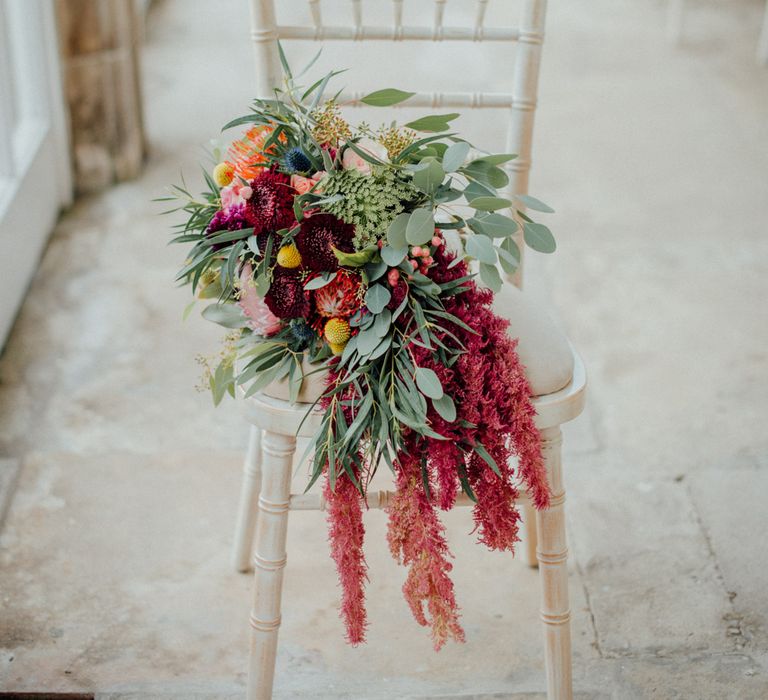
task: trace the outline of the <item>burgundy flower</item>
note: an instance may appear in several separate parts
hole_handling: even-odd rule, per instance
[[[391,288],[391,298],[386,307],[391,311],[396,311],[408,293],[408,284],[401,277],[395,286]]]
[[[296,191],[290,186],[290,177],[286,174],[271,169],[264,171],[249,183],[252,191],[251,197],[247,201],[248,214],[252,220],[255,234],[291,227],[295,222],[293,210],[293,199]]]
[[[279,272],[276,270],[271,286],[264,299],[271,312],[279,318],[296,318],[306,315],[309,309],[309,302],[301,281],[294,271]]]
[[[252,222],[249,213],[244,204],[239,204],[226,209],[217,211],[214,215],[205,232],[211,236],[224,231],[233,231],[252,227]],[[213,249],[218,250],[232,244],[225,242],[213,244]]]
[[[333,251],[334,247],[343,252],[353,252],[352,239],[354,232],[354,226],[343,222],[329,214],[315,214],[301,222],[301,229],[295,238],[295,243],[298,248],[302,258],[303,267],[316,271],[333,271],[338,269],[339,265]]]

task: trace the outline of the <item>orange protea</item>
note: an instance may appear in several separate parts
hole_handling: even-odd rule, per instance
[[[349,317],[359,309],[361,305],[360,295],[361,291],[360,280],[357,274],[340,269],[330,283],[315,291],[315,305],[318,314],[326,318],[339,317]]]
[[[241,139],[233,142],[228,151],[229,160],[227,161],[232,167],[236,175],[242,179],[248,181],[259,175],[263,168],[269,164],[264,151],[264,145],[274,129],[270,126],[262,125],[256,125],[248,130]],[[285,137],[281,134],[280,141],[285,142]],[[271,146],[268,152],[271,155],[274,151]]]

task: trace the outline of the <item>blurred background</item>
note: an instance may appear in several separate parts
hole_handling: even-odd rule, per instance
[[[0,692],[106,698],[232,698],[243,696],[251,577],[233,573],[228,560],[247,427],[233,403],[214,409],[207,394],[194,391],[201,371],[194,357],[218,352],[220,332],[195,313],[181,322],[190,293],[173,285],[184,251],[165,246],[171,220],[153,200],[182,177],[195,192],[213,140],[226,144],[221,125],[246,111],[255,87],[247,0],[0,0],[0,491]],[[564,434],[576,690],[582,698],[768,698],[768,519],[764,502],[768,483],[768,41],[765,0],[550,0],[540,86],[530,192],[556,208],[549,221],[560,246],[555,256],[527,255],[525,291],[547,303],[585,360],[590,378],[588,409]],[[335,574],[317,513],[292,513],[276,698],[539,698],[544,689],[536,571],[475,546],[467,512],[446,515],[468,643],[435,654],[399,596],[403,575],[385,552],[383,513],[366,514],[371,630],[367,647],[346,648],[337,616]],[[509,90],[515,48],[483,43],[345,44],[327,45],[314,72],[350,67],[337,87],[449,91]],[[503,151],[504,112],[466,110],[456,126],[479,146]],[[518,2],[490,0],[486,26],[516,25]],[[433,8],[428,0],[404,0],[405,23],[430,25]],[[310,24],[307,2],[278,2],[281,23]],[[445,24],[473,23],[474,1],[448,0]],[[350,2],[325,0],[325,22],[349,24]],[[389,22],[390,2],[363,2],[366,20]],[[292,64],[304,65],[318,47],[286,43]],[[393,115],[360,111],[350,114],[377,125]]]

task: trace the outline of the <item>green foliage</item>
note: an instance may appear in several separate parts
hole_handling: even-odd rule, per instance
[[[469,327],[445,311],[444,300],[465,290],[472,275],[439,284],[410,266],[409,246],[428,246],[437,228],[454,230],[463,247],[459,257],[477,260],[481,281],[495,291],[501,288],[500,268],[509,275],[519,267],[521,242],[544,254],[555,251],[555,241],[548,227],[533,221],[525,210],[551,214],[552,208],[532,196],[507,192],[509,178],[503,167],[515,154],[486,154],[468,161],[472,145],[447,130],[459,114],[427,115],[404,126],[425,135],[420,137],[393,124],[376,132],[363,125],[354,129],[347,123],[334,99],[326,96],[328,85],[342,71],[332,71],[307,86],[298,82],[317,59],[317,55],[304,70],[293,73],[280,46],[285,80],[271,99],[255,99],[250,113],[230,121],[224,129],[268,124],[272,130],[264,146],[265,164],[283,170],[285,152],[297,147],[311,161],[312,171],[325,170],[328,174],[315,189],[293,198],[297,223],[309,210],[326,212],[355,226],[354,252],[334,251],[340,266],[361,276],[360,311],[349,320],[355,331],[335,365],[339,377],[324,395],[328,406],[306,454],[313,454],[310,487],[328,465],[331,485],[344,473],[364,492],[366,484],[356,481],[356,468],[367,462],[369,478],[381,460],[391,466],[407,431],[442,440],[430,424],[430,407],[449,423],[457,419],[457,407],[432,369],[414,366],[412,346],[427,348],[437,363],[450,368],[465,349],[447,326]],[[264,297],[273,281],[275,247],[292,241],[300,225],[256,237],[252,229],[206,232],[221,203],[220,190],[206,169],[203,193],[195,198],[184,182],[159,201],[178,201],[172,212],[182,212],[187,220],[174,226],[172,242],[191,246],[176,280],[190,286],[195,298],[211,300],[201,315],[229,330],[226,348],[215,368],[206,366],[206,381],[217,404],[228,394],[251,396],[275,380],[286,380],[291,400],[296,400],[304,377],[301,360],[307,358],[322,372],[333,355],[315,323],[296,318],[267,339],[254,333],[237,303],[242,265],[251,264],[257,293]],[[391,88],[372,92],[361,99],[365,105],[386,107],[408,100],[414,93]],[[318,275],[301,273],[307,293],[322,289],[343,273],[328,271]],[[408,295],[392,309],[392,285],[385,276],[393,268],[408,285]],[[370,175],[341,167],[344,149],[350,149],[371,166]],[[391,163],[370,153],[357,143],[361,137],[377,138],[387,145]],[[495,470],[499,469],[482,445],[469,446]],[[457,466],[464,491],[474,498],[463,464]]]
[[[324,205],[324,210],[342,220],[355,225],[355,237],[354,242],[356,250],[360,250],[373,243],[384,234],[391,222],[403,211],[405,206],[419,197],[418,193],[412,185],[391,169],[375,168],[371,175],[365,175],[356,170],[344,170],[335,172],[323,181],[323,194],[327,197],[339,194],[343,196],[337,200]]]

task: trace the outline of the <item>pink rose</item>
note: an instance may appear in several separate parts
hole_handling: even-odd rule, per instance
[[[348,146],[344,152],[342,158],[342,164],[343,168],[348,170],[352,169],[356,170],[365,175],[370,175],[371,171],[371,164]],[[358,149],[363,151],[371,156],[375,159],[384,163],[389,162],[386,149],[383,145],[368,138],[364,138],[355,144]]]
[[[255,333],[267,337],[279,332],[282,326],[280,319],[271,312],[264,301],[258,294],[252,279],[253,271],[251,264],[247,262],[243,267],[240,274],[241,294],[238,302],[245,315],[249,320],[249,325]]]
[[[309,178],[295,174],[291,176],[291,185],[298,193],[300,195],[307,193],[326,175],[326,171],[319,171]],[[318,193],[322,190],[318,188],[313,191]]]
[[[242,193],[243,187],[239,182],[234,182],[220,189],[220,195],[223,209],[228,209],[233,206],[246,203]]]

